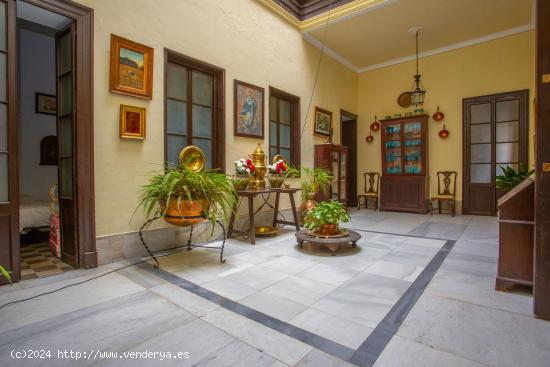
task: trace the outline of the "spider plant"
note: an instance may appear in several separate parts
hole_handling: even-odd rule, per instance
[[[13,284],[12,281],[11,277],[9,273],[4,267],[0,265],[0,272],[5,279],[11,284],[9,285]]]
[[[301,195],[302,201],[306,201],[315,195],[318,191],[322,191],[324,195],[328,194],[329,187],[332,180],[332,176],[329,171],[323,168],[318,168],[302,167],[300,172],[301,182]]]
[[[528,171],[524,165],[520,165],[517,173],[512,167],[508,166],[507,167],[503,166],[500,167],[503,174],[496,176],[496,186],[500,189],[506,190],[510,189],[514,187],[523,181],[534,173],[534,170]]]
[[[165,169],[153,173],[148,184],[142,187],[139,197],[139,206],[143,207],[146,217],[150,218],[158,214],[165,215],[168,202],[175,200],[179,203],[185,201],[203,200],[208,207],[203,208],[206,216],[211,223],[219,219],[227,220],[234,206],[236,198],[236,193],[230,178],[216,170],[192,171],[184,167],[172,167],[167,164]]]

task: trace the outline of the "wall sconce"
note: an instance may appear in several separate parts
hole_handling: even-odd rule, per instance
[[[438,133],[440,137],[440,138],[445,139],[450,135],[450,132],[447,130],[446,129],[445,125],[443,125],[443,129]]]
[[[366,137],[366,142],[368,143],[372,143],[374,139],[374,136],[372,136],[372,132],[369,132],[369,136]]]

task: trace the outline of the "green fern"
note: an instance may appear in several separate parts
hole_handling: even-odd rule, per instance
[[[510,189],[514,187],[519,184],[534,173],[534,170],[528,171],[527,170],[524,165],[520,165],[517,173],[511,166],[500,166],[502,171],[502,175],[496,176],[496,186],[500,189]]]

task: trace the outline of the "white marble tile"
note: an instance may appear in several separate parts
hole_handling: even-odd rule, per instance
[[[440,367],[444,366],[455,367],[481,367],[484,366],[467,359],[456,356],[450,353],[409,340],[395,335],[391,340],[375,363],[374,367]]]
[[[306,310],[290,320],[289,323],[296,326],[326,338],[335,342],[353,349],[357,349],[374,329],[336,316],[316,309],[311,308]]]
[[[209,358],[205,358],[198,363],[192,365],[195,367],[202,367],[206,366],[211,367],[225,367],[229,366],[240,367],[273,367],[277,360],[265,353],[245,343],[238,340],[236,340],[226,345]]]
[[[299,362],[303,357],[313,349],[312,347],[260,324],[224,309],[219,309],[209,313],[202,319],[245,342],[281,361],[292,366]]]
[[[240,300],[240,303],[282,321],[288,321],[305,310],[307,306],[293,301],[287,298],[279,297],[263,291],[259,291]]]
[[[355,365],[349,363],[331,355],[323,352],[317,349],[314,349],[303,358],[295,367],[351,367]]]
[[[235,301],[237,301],[254,293],[257,291],[256,289],[248,286],[241,283],[236,282],[226,278],[217,278],[213,280],[202,284],[202,288],[203,287],[220,295]]]
[[[323,264],[318,264],[313,266],[298,274],[298,276],[320,281],[329,284],[334,285],[338,285],[350,279],[359,272],[353,270],[340,268]]]
[[[404,280],[397,279],[364,272],[346,283],[336,291],[349,292],[349,294],[344,294],[340,295],[345,299],[356,294],[361,294],[386,299],[396,303],[406,290],[410,287],[410,283]]]
[[[371,266],[366,269],[365,272],[372,274],[398,279],[404,280],[405,278],[409,278],[414,274],[418,272],[418,267],[414,265],[398,263],[380,260],[376,262]]]
[[[398,335],[411,339],[431,347],[450,352],[457,356],[478,362],[487,366],[502,367],[514,367],[521,366],[540,367],[547,366],[550,359],[550,323],[522,315],[443,298],[424,293],[398,331]]]
[[[150,291],[168,300],[176,305],[198,317],[200,317],[220,307],[220,306],[201,297],[172,284],[168,284],[151,288]]]
[[[268,287],[291,275],[288,274],[268,269],[261,266],[256,266],[228,275],[225,279],[240,283],[254,289],[260,290]]]
[[[285,298],[299,303],[308,306],[312,304],[335,289],[336,285],[330,285],[323,282],[297,276],[291,276],[286,278],[263,290],[264,292],[280,298]]]
[[[316,262],[308,261],[303,259],[299,259],[288,256],[283,256],[262,264],[264,266],[267,268],[284,273],[291,274],[291,275],[296,274],[312,266],[316,265]]]

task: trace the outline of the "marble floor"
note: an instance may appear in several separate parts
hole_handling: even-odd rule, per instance
[[[228,239],[225,252],[226,264],[220,264],[218,252],[205,249],[182,250],[159,258],[161,271],[147,264],[130,267],[73,287],[0,309],[0,366],[146,365],[211,366],[488,366],[547,366],[550,359],[550,322],[534,319],[531,314],[532,298],[527,294],[494,292],[494,278],[496,273],[498,228],[495,217],[420,215],[362,210],[353,212],[348,228],[360,231],[362,237],[357,248],[346,250],[333,257],[325,249],[312,247],[300,249],[289,226],[278,237],[258,238],[255,247],[240,239]],[[23,281],[11,287],[0,287],[0,305],[53,290],[126,266],[128,261],[88,270],[76,270],[53,277]],[[387,335],[388,326],[395,326],[396,332],[389,335],[372,362],[363,361],[357,353],[370,344],[381,346],[379,335]],[[13,358],[13,351],[51,350],[52,357],[43,359]],[[59,357],[58,351],[81,352],[79,360]],[[160,353],[144,358],[143,351]],[[427,279],[421,292],[414,291]],[[434,265],[443,253],[443,263]]]

